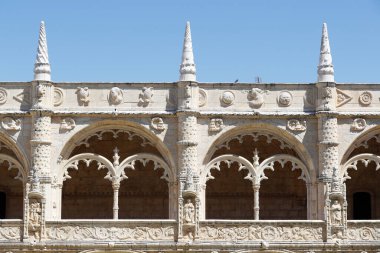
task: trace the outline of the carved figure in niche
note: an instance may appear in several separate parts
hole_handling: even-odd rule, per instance
[[[296,119],[292,119],[288,121],[287,124],[288,129],[294,131],[305,131],[306,129],[306,121],[301,121]]]
[[[354,119],[352,124],[351,126],[351,130],[354,131],[361,131],[365,129],[367,125],[366,121],[364,120],[366,119],[360,118],[356,118],[358,119]]]
[[[112,87],[109,94],[109,103],[112,105],[116,105],[120,104],[123,100],[123,93],[121,89],[117,87]]]
[[[151,102],[152,102],[152,98],[154,94],[153,91],[153,87],[148,87],[150,88],[144,87],[143,88],[140,94],[139,95],[139,103],[146,106],[147,105]]]
[[[191,98],[191,86],[189,85],[187,85],[185,89],[185,98]]]
[[[224,126],[223,120],[221,119],[211,119],[209,126],[209,132],[218,132],[222,130]]]
[[[342,215],[341,211],[342,211],[341,205],[338,200],[334,200],[331,206],[331,223],[334,225],[340,225],[342,221]]]
[[[16,120],[10,117],[4,117],[1,122],[2,128],[8,131],[20,131],[21,129],[21,119],[18,119]]]
[[[195,223],[195,218],[194,216],[195,212],[195,208],[192,202],[191,203],[191,199],[187,199],[187,201],[185,205],[184,206],[183,217],[185,225],[186,224],[191,224]]]
[[[79,87],[78,86],[76,94],[77,93],[79,105],[82,105],[87,106],[90,100],[89,97],[89,88],[87,87]]]
[[[71,118],[66,118],[61,121],[60,130],[63,131],[69,131],[75,128],[76,125],[74,120]]]
[[[154,130],[161,131],[165,130],[165,126],[162,118],[158,117],[154,117],[156,118],[152,118],[151,122],[151,126]]]
[[[248,96],[247,97],[249,101],[249,105],[254,108],[258,108],[261,107],[264,102],[264,94],[268,94],[269,92],[270,91],[266,90],[265,91],[258,88],[253,88],[248,92]]]
[[[291,105],[293,99],[292,94],[288,91],[281,91],[281,92],[278,97],[278,103],[281,107],[282,106],[286,107]]]
[[[34,233],[35,238],[39,238],[38,232],[40,231],[41,221],[41,216],[42,210],[39,201],[36,199],[30,199],[29,210],[29,222],[28,227],[29,225],[29,230],[33,233]]]

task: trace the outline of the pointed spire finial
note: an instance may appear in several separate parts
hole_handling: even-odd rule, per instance
[[[182,56],[182,62],[180,66],[180,81],[196,81],[196,70],[194,60],[192,44],[190,25],[190,21],[186,23],[186,27]]]
[[[332,58],[330,50],[329,38],[328,37],[327,24],[323,22],[322,32],[321,45],[320,52],[320,56],[318,68],[318,82],[335,82],[334,77],[334,70],[332,62]]]
[[[51,71],[48,56],[48,52],[46,36],[45,25],[44,21],[41,21],[39,35],[39,37],[37,53],[34,70],[34,80],[39,81],[51,81]]]

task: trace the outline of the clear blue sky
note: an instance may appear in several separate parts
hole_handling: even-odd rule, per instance
[[[326,0],[304,1],[297,0],[227,1],[198,0],[194,1],[162,1],[154,0],[118,1],[114,0],[102,1],[69,0],[61,1],[15,1],[0,1],[0,81],[32,81],[40,20],[45,20],[53,81],[146,82],[177,81],[185,26],[187,19],[191,24],[198,82],[232,82],[237,78],[242,82],[253,82],[256,75],[260,76],[264,82],[315,82],[317,76],[316,69],[318,62],[322,22],[327,21],[337,82],[380,82],[380,0],[355,0],[337,1]]]

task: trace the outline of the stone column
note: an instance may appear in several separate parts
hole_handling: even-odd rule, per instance
[[[254,184],[253,188],[254,192],[254,218],[255,220],[259,220],[259,213],[260,209],[259,204],[259,194],[260,184]]]
[[[197,153],[198,143],[197,116],[198,96],[198,85],[194,82],[181,82],[178,84],[179,102],[179,109],[177,113],[178,117],[178,166],[179,176],[178,180],[180,185],[179,190],[179,205],[178,209],[179,215],[179,228],[178,233],[179,239],[194,239],[198,236],[199,216],[199,209],[200,199],[199,201],[198,172],[197,166],[198,162],[198,151]]]

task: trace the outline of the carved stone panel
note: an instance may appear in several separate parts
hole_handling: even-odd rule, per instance
[[[4,117],[1,121],[1,125],[4,130],[11,131],[19,131],[21,130],[21,126],[22,122],[21,119],[14,119],[11,117]]]
[[[367,124],[365,119],[361,118],[357,118],[353,120],[351,127],[351,131],[362,131],[366,128]]]
[[[122,103],[123,99],[123,93],[121,89],[117,87],[112,87],[110,91],[108,96],[108,100],[110,105],[118,105]]]
[[[234,102],[235,98],[235,94],[231,91],[224,91],[221,96],[220,99],[221,105],[226,107],[232,105]]]
[[[368,91],[364,91],[359,97],[359,101],[360,105],[365,106],[369,106],[372,102],[372,94]]]
[[[263,105],[264,101],[264,96],[270,92],[267,90],[262,90],[258,88],[252,88],[248,93],[247,97],[249,102],[250,107],[255,108],[259,108]]]
[[[89,96],[90,96],[89,92],[89,88],[87,87],[78,87],[77,90],[77,98],[79,105],[82,105],[87,106],[89,104],[90,100]]]
[[[307,126],[306,127],[306,122],[305,120],[291,119],[292,120],[288,120],[287,124],[287,128],[292,131],[297,132],[301,132],[305,131]]]

